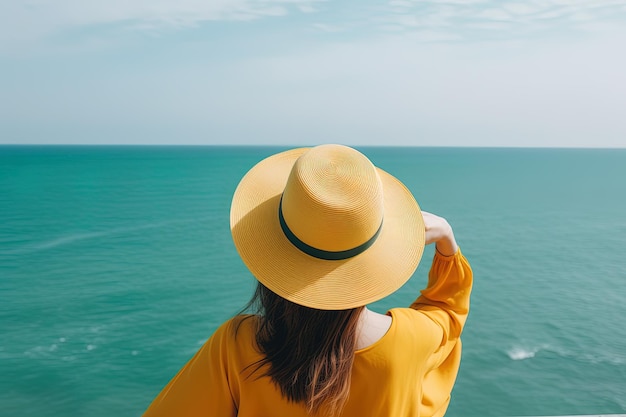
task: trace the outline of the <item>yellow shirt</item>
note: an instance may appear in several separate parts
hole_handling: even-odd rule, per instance
[[[472,270],[459,250],[455,255],[446,257],[436,253],[429,274],[428,286],[410,308],[396,308],[387,312],[392,318],[391,327],[382,338],[369,347],[356,351],[352,374],[350,396],[341,416],[442,416],[447,408],[460,363],[461,353],[460,335],[467,316],[472,282]],[[255,364],[262,356],[254,347],[254,317],[238,316],[224,323],[168,384],[151,404],[143,417],[171,416],[182,417],[220,416],[259,417],[273,416],[299,417],[308,415],[303,405],[287,401],[268,377],[258,378],[258,374],[251,375]],[[234,329],[239,323],[239,330],[235,333]]]

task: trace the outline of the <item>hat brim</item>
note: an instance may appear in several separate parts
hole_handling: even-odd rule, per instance
[[[418,265],[423,253],[425,242],[425,231],[423,218],[418,204],[411,193],[399,180],[377,167],[383,187],[384,217],[380,233],[374,244],[361,254],[345,260],[324,260],[313,257],[302,252],[287,239],[280,226],[278,213],[281,196],[294,163],[308,148],[297,148],[270,156],[257,164],[242,178],[234,194],[231,207],[230,220],[233,239],[240,256],[253,275],[268,288],[285,299],[307,307],[328,310],[339,310],[360,307],[383,298],[399,289],[411,277]]]

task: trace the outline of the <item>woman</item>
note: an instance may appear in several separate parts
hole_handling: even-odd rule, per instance
[[[455,240],[453,232],[446,219],[421,211],[413,196],[399,180],[374,166],[365,156],[348,146],[324,145],[308,149],[295,149],[274,155],[255,165],[241,181],[233,197],[231,212],[231,233],[240,256],[259,283],[250,305],[259,307],[256,315],[239,315],[224,323],[154,400],[144,416],[441,416],[446,412],[461,356],[460,335],[468,312],[472,273]],[[419,263],[425,244],[435,243],[436,249],[426,288],[409,308],[395,308],[382,315],[365,306],[394,292],[410,278]]]

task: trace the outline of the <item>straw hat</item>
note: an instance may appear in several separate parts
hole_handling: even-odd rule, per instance
[[[236,189],[231,206],[231,230],[235,245],[243,261],[258,280],[278,295],[297,304],[318,309],[335,310],[359,307],[383,298],[400,288],[413,274],[423,253],[425,238],[424,223],[419,206],[408,189],[396,178],[373,165],[364,155],[353,149],[342,145],[322,145],[312,148],[298,148],[276,154],[261,161],[244,176]]]

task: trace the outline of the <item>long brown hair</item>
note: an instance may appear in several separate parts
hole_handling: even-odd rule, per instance
[[[277,295],[259,282],[255,293],[247,307],[255,307],[259,315],[256,336],[256,344],[265,357],[258,364],[258,369],[265,368],[264,375],[269,376],[288,400],[305,405],[309,413],[315,414],[321,411],[329,415],[334,415],[341,411],[349,395],[352,367],[356,345],[359,320],[363,307],[346,310],[321,310],[305,307],[291,302]]]

